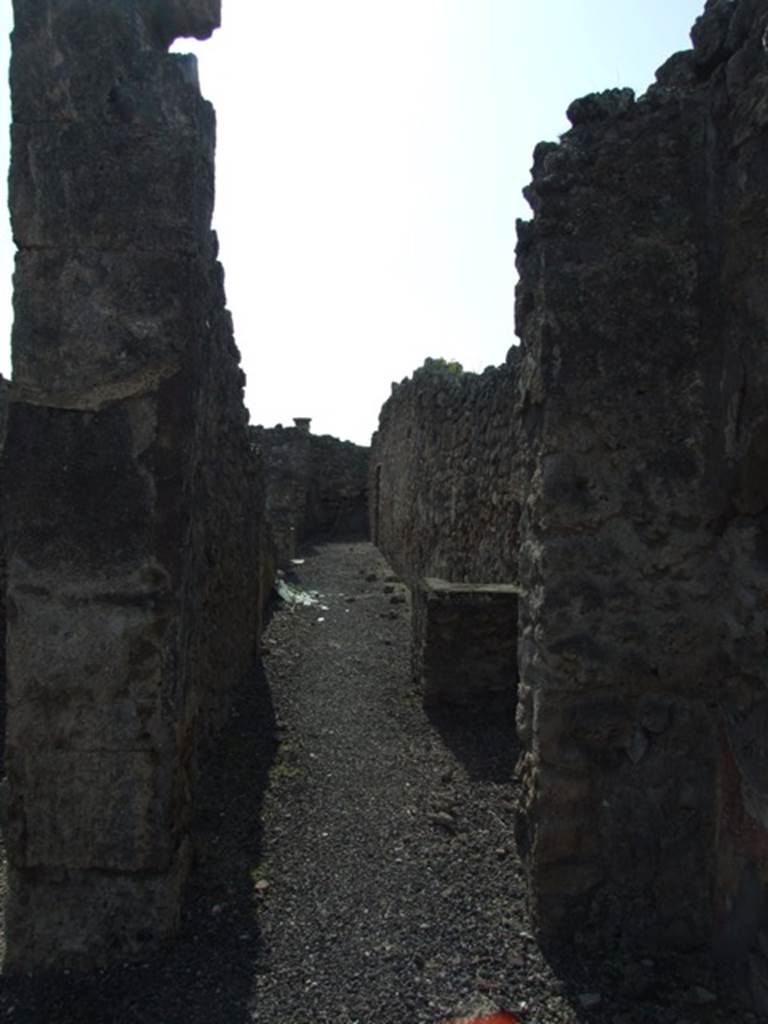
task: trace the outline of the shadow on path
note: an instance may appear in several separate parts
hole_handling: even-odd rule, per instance
[[[192,833],[195,864],[185,900],[180,934],[173,948],[147,962],[88,972],[66,971],[29,976],[0,976],[0,1019],[33,1024],[244,1024],[252,1019],[247,1006],[259,942],[256,919],[258,874],[262,847],[261,806],[276,748],[274,710],[261,664],[257,663],[233,695],[230,718],[201,761]]]
[[[425,712],[431,724],[439,733],[444,742],[458,760],[464,765],[472,779],[497,783],[505,783],[513,780],[515,767],[519,753],[519,745],[515,727],[515,715],[513,706],[506,704],[500,707],[491,707],[474,709],[462,708],[428,707]]]

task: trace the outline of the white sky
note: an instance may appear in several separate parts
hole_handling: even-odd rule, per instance
[[[223,0],[223,27],[207,43],[175,46],[198,53],[203,92],[217,107],[219,126],[216,215],[229,302],[248,380],[246,399],[253,423],[291,423],[294,416],[312,416],[314,431],[367,443],[392,382],[407,376],[429,356],[457,359],[470,371],[502,362],[513,339],[515,217],[529,215],[519,191],[528,181],[533,146],[568,129],[564,111],[572,99],[591,91],[627,85],[644,92],[656,67],[674,51],[689,46],[688,32],[704,0],[338,0]],[[0,237],[0,317],[9,335],[12,244],[7,227]],[[4,48],[12,23],[11,0],[0,0],[0,39]],[[9,373],[7,350],[0,368]],[[0,112],[8,120],[6,94]]]

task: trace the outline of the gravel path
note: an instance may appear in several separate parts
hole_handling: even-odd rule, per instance
[[[374,548],[363,543],[330,545],[308,552],[294,582],[320,595],[314,607],[279,606],[262,640],[263,664],[237,693],[230,725],[204,768],[195,831],[197,862],[179,941],[168,953],[149,963],[90,973],[0,979],[0,1019],[33,1024],[434,1024],[446,1018],[504,1007],[519,1013],[526,1024],[735,1024],[758,1019],[725,1003],[704,963],[603,960],[595,966],[548,962],[531,938],[524,908],[524,885],[513,842],[515,738],[509,714],[427,716],[412,688],[408,666],[409,614],[406,589],[396,582]]]

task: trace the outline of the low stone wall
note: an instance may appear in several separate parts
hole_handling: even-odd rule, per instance
[[[519,589],[516,585],[454,583],[428,578],[420,581],[413,590],[413,632],[412,663],[413,675],[426,706],[489,706],[514,708],[517,682],[517,625]]]
[[[412,585],[423,575],[454,581],[510,582],[518,576],[518,523],[520,512],[521,488],[517,419],[513,416],[517,390],[516,367],[519,351],[513,348],[505,365],[477,374],[463,373],[457,365],[430,359],[408,379],[397,385],[381,410],[379,428],[372,441],[369,477],[371,536],[400,575]]]
[[[14,390],[6,447],[8,570],[8,749],[10,890],[7,917],[7,963],[24,968],[146,955],[175,932],[190,858],[187,835],[198,745],[226,712],[228,689],[249,667],[257,631],[262,493],[247,435],[239,363],[210,224],[214,194],[214,111],[199,95],[194,58],[169,55],[165,47],[178,35],[208,36],[219,20],[219,0],[69,0],[14,0],[11,208],[17,255],[13,344]]]

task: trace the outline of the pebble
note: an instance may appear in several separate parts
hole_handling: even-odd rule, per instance
[[[717,998],[716,994],[701,986],[694,986],[690,992],[690,1000],[697,1005],[703,1006],[717,1002]]]
[[[582,1008],[588,1010],[597,1008],[602,1002],[602,996],[598,993],[583,993],[578,996],[578,1001]]]
[[[429,822],[450,830],[454,830],[456,826],[456,821],[453,815],[444,811],[431,813],[428,817]]]

